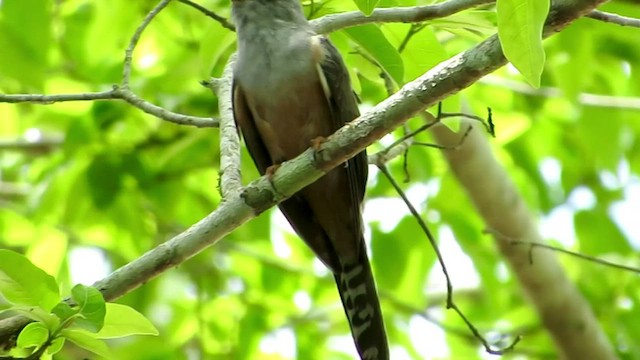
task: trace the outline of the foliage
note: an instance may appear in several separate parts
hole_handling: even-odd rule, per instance
[[[113,357],[105,343],[99,339],[115,338],[138,334],[158,335],[157,330],[147,319],[131,307],[117,304],[105,303],[101,293],[97,289],[79,284],[72,288],[70,302],[59,302],[59,290],[58,285],[53,277],[35,266],[24,256],[9,250],[0,250],[0,293],[11,305],[3,312],[21,314],[34,321],[23,328],[17,338],[17,346],[13,351],[18,354],[28,354],[40,358],[47,359],[60,351],[67,340],[89,351],[107,358]]]
[[[269,211],[229,235],[220,243],[118,300],[123,305],[104,303],[98,290],[73,283],[92,283],[200,220],[220,204],[218,131],[171,124],[119,101],[84,101],[44,105],[0,103],[0,247],[26,255],[0,249],[0,309],[18,311],[36,320],[20,332],[17,353],[49,343],[57,359],[81,359],[88,356],[84,349],[119,359],[232,359],[347,359],[354,353],[347,326],[332,279],[276,211]],[[637,45],[638,30],[583,18],[544,42],[544,48],[517,47],[520,41],[540,41],[533,35],[540,25],[503,22],[492,7],[480,7],[418,25],[398,23],[366,25],[341,30],[329,35],[345,58],[364,109],[383,100],[394,89],[499,30],[503,44],[512,44],[514,67],[506,67],[445,101],[444,110],[485,116],[487,106],[492,109],[498,133],[492,148],[532,210],[540,217],[541,230],[552,244],[637,267],[639,239],[633,220],[640,168],[640,124],[637,111],[640,94],[640,49]],[[124,51],[133,32],[157,1],[1,0],[0,13],[0,93],[78,93],[105,90],[120,82]],[[397,180],[409,177],[404,189],[438,238],[453,277],[456,301],[476,327],[497,344],[508,343],[515,335],[525,335],[513,353],[534,358],[554,358],[554,346],[535,313],[527,303],[473,207],[443,161],[441,150],[413,145],[405,162],[400,157],[387,164]],[[374,267],[394,359],[434,357],[465,358],[487,357],[457,315],[444,309],[444,291],[432,248],[386,179],[372,168],[365,208]],[[234,48],[235,34],[193,9],[174,0],[146,29],[134,54],[131,88],[141,97],[170,111],[199,116],[216,115],[216,99],[197,82],[220,74]],[[639,358],[640,281],[636,275],[565,257],[562,264],[590,304],[621,358]],[[354,1],[334,0],[304,5],[312,18],[359,9],[367,13],[377,7],[419,5],[411,0]],[[417,117],[369,149],[371,154],[425,123]],[[613,1],[602,9],[640,18],[638,6]],[[228,18],[229,1],[204,0],[199,3]],[[242,170],[246,181],[258,176],[245,153]],[[159,335],[104,342],[112,337],[156,333],[143,314],[158,328]],[[70,293],[76,307],[61,301],[60,295]],[[415,137],[417,142],[431,142],[428,131]],[[526,86],[525,81],[543,86],[538,90]]]

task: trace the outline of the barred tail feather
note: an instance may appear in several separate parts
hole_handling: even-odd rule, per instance
[[[373,277],[367,256],[365,251],[361,251],[360,258],[357,263],[349,264],[343,264],[341,273],[336,273],[335,278],[346,315],[348,319],[357,350],[362,360],[389,360],[389,350],[379,301]]]

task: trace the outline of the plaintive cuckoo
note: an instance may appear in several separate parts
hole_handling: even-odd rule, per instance
[[[343,59],[328,39],[315,33],[304,16],[299,0],[233,0],[233,16],[238,38],[238,54],[234,70],[233,99],[234,115],[250,154],[261,174],[270,173],[270,168],[295,157],[311,146],[313,141],[330,135],[360,115]],[[366,153],[363,151],[280,204],[280,209],[298,234],[333,273],[359,356],[367,360],[382,360],[390,358],[380,306],[364,242],[361,209],[368,174]]]

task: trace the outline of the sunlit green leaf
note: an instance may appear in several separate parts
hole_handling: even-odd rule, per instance
[[[17,345],[22,348],[39,347],[44,344],[47,340],[49,336],[49,331],[46,326],[39,322],[33,322],[24,327],[20,333],[17,340]]]
[[[378,2],[378,0],[354,0],[355,3],[358,7],[365,15],[369,15],[372,13],[376,6]]]
[[[106,303],[106,315],[104,321],[104,325],[101,330],[97,333],[97,338],[103,339],[116,338],[134,335],[158,335],[158,331],[152,323],[143,315],[134,309],[128,306],[114,303]]]
[[[96,354],[109,359],[113,358],[111,352],[103,341],[96,338],[96,334],[91,333],[84,330],[72,329],[63,329],[60,333],[64,338],[83,348]]]
[[[13,306],[11,310],[34,321],[42,323],[44,325],[52,332],[57,330],[60,324],[60,319],[56,315],[49,312],[39,307],[25,306],[19,306]]]
[[[580,250],[586,254],[592,256],[602,255],[610,253],[629,254],[632,250],[629,242],[619,228],[607,215],[605,211],[599,210],[593,211],[583,211],[576,213],[574,220],[576,233],[580,242]]]
[[[0,292],[6,300],[13,304],[24,305],[39,306],[49,311],[59,300],[59,293],[58,286],[54,278],[35,266],[25,257],[15,252],[8,250],[0,249]]]
[[[52,309],[52,313],[59,317],[61,321],[65,321],[66,320],[72,316],[78,313],[79,310],[73,308],[65,302],[60,302]]]
[[[65,343],[65,338],[63,337],[57,337],[57,338],[53,340],[47,349],[46,353],[49,354],[53,355],[61,351]]]
[[[98,332],[103,327],[106,311],[105,301],[102,295],[96,288],[79,284],[72,288],[72,299],[77,302],[79,309],[79,313],[80,317],[74,320],[74,325],[81,327],[92,332]]]
[[[52,8],[47,0],[4,0],[0,7],[0,46],[3,50],[3,54],[0,58],[0,66],[4,75],[9,75],[36,89],[41,89],[45,79],[44,75],[48,59],[47,54],[52,41],[51,14]]]
[[[404,65],[401,57],[397,50],[392,46],[378,27],[374,25],[363,25],[346,29],[345,31],[351,39],[357,43],[366,54],[370,55],[375,62],[394,80],[396,84],[402,84],[404,79]]]
[[[503,51],[506,57],[520,72],[533,87],[540,87],[540,78],[544,67],[545,55],[542,45],[542,29],[549,10],[550,2],[546,0],[498,0],[497,4],[498,22],[498,32]]]

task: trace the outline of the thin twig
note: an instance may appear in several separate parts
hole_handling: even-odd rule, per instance
[[[132,55],[135,48],[140,38],[142,33],[157,14],[165,8],[172,0],[162,0],[148,13],[136,30],[133,35],[125,52],[125,57],[123,65],[123,69],[121,86],[128,89],[131,72],[132,62],[133,57]]]
[[[413,36],[422,30],[425,26],[424,24],[412,24],[406,35],[398,47],[398,53],[402,53],[409,42]]]
[[[502,87],[525,95],[546,97],[553,98],[557,98],[565,96],[562,90],[552,87],[543,87],[536,89],[523,82],[508,79],[492,75],[488,75],[478,82],[485,85]],[[583,105],[610,108],[616,108],[636,110],[640,110],[640,97],[620,96],[612,96],[589,93],[580,93],[577,97],[577,102]]]
[[[385,164],[376,164],[378,168],[387,178],[393,187],[403,200],[410,211],[427,237],[428,240],[435,252],[443,273],[446,279],[448,298],[450,298],[450,294],[452,291],[452,286],[448,272],[443,258],[433,235],[419,213],[415,208],[399,185],[392,176]]]
[[[412,145],[429,147],[438,149],[443,150],[454,150],[458,149],[463,145],[465,140],[468,136],[472,130],[473,128],[472,126],[468,126],[467,128],[461,137],[459,142],[456,144],[452,146],[448,146],[431,143],[419,142],[416,141],[412,142]]]
[[[34,152],[38,153],[50,151],[59,146],[64,142],[64,138],[57,136],[55,137],[51,136],[50,136],[35,140],[28,140],[24,138],[14,139],[0,139],[0,151],[5,151]]]
[[[390,183],[403,200],[425,234],[435,253],[446,280],[447,296],[446,305],[447,309],[453,309],[467,326],[474,336],[481,342],[487,353],[499,355],[504,353],[513,349],[520,340],[521,336],[516,336],[511,344],[504,348],[498,349],[494,349],[471,322],[458,307],[453,300],[453,288],[448,271],[445,264],[443,257],[438,247],[434,237],[427,225],[399,185],[392,176],[387,167],[383,164],[377,164],[377,167]]]
[[[635,27],[640,28],[640,19],[629,17],[619,15],[598,10],[594,10],[589,13],[586,17],[604,22],[617,24],[623,26]]]
[[[635,273],[640,274],[640,268],[623,265],[615,263],[592,256],[586,255],[568,250],[562,248],[541,243],[529,242],[528,241],[510,240],[511,245],[523,245],[530,246],[531,255],[530,256],[531,261],[533,261],[533,257],[532,253],[533,249],[537,247],[554,251],[566,254],[601,265],[613,268],[627,271]],[[495,234],[493,231],[489,231],[493,234]]]
[[[438,103],[438,116],[436,117],[425,111],[421,112],[420,115],[427,123],[414,131],[407,132],[400,138],[384,149],[368,157],[368,163],[373,165],[385,163],[398,156],[404,155],[403,166],[405,173],[405,178],[404,182],[408,182],[409,176],[407,168],[408,156],[409,148],[414,145],[419,146],[423,146],[435,148],[442,150],[455,150],[460,148],[471,131],[474,127],[468,126],[462,136],[458,144],[451,146],[445,146],[431,143],[419,142],[415,141],[415,136],[424,131],[441,122],[440,118],[458,116],[464,117],[481,122],[488,132],[495,137],[493,123],[491,119],[491,110],[488,108],[488,121],[476,116],[461,113],[459,114],[442,114],[442,103]]]
[[[112,90],[100,92],[71,94],[58,94],[54,95],[36,94],[0,94],[0,103],[33,103],[49,105],[59,102],[75,101],[114,100],[118,99],[122,100],[147,113],[164,120],[178,124],[200,127],[218,127],[218,120],[214,118],[192,116],[173,112],[153,104],[139,97],[127,88],[114,86]]]
[[[439,119],[449,118],[454,117],[461,117],[480,122],[485,128],[488,133],[494,137],[495,137],[495,127],[492,118],[492,112],[490,108],[487,108],[487,119],[482,118],[478,116],[464,113],[439,113]]]
[[[176,0],[179,2],[187,5],[197,10],[221,24],[221,26],[235,32],[235,27],[230,23],[229,23],[227,19],[221,16],[199,4],[193,2],[189,0]]]
[[[114,87],[116,94],[116,98],[121,99],[149,114],[174,123],[182,125],[186,125],[198,127],[217,127],[220,122],[216,119],[212,118],[191,116],[173,112],[153,104],[139,97],[127,88]]]
[[[0,94],[0,103],[28,103],[51,104],[58,102],[77,101],[109,100],[116,98],[115,91],[114,89],[108,91],[70,94],[59,94],[55,95],[35,94]]]
[[[443,18],[471,8],[494,3],[496,1],[490,0],[449,0],[438,4],[409,7],[379,8],[374,10],[370,15],[366,15],[358,11],[327,15],[310,21],[315,30],[320,33],[330,33],[344,28],[373,23],[392,23],[396,22],[409,23],[418,23],[434,19]],[[618,15],[597,10],[593,10],[585,16],[593,19],[605,22],[617,24],[623,26],[636,27],[640,27],[640,19]]]
[[[366,15],[361,12],[357,11],[329,15],[313,20],[310,22],[314,28],[318,33],[328,33],[345,28],[364,24],[381,22],[388,23],[396,22],[409,23],[414,23],[448,16],[470,8],[493,3],[493,0],[449,0],[438,4],[422,6],[386,8],[379,8],[374,10],[370,15]]]
[[[353,52],[363,57],[367,61],[380,70],[379,76],[383,80],[386,92],[388,96],[392,95],[399,84],[395,82],[384,68],[375,58],[365,51],[360,48],[356,48]]]

